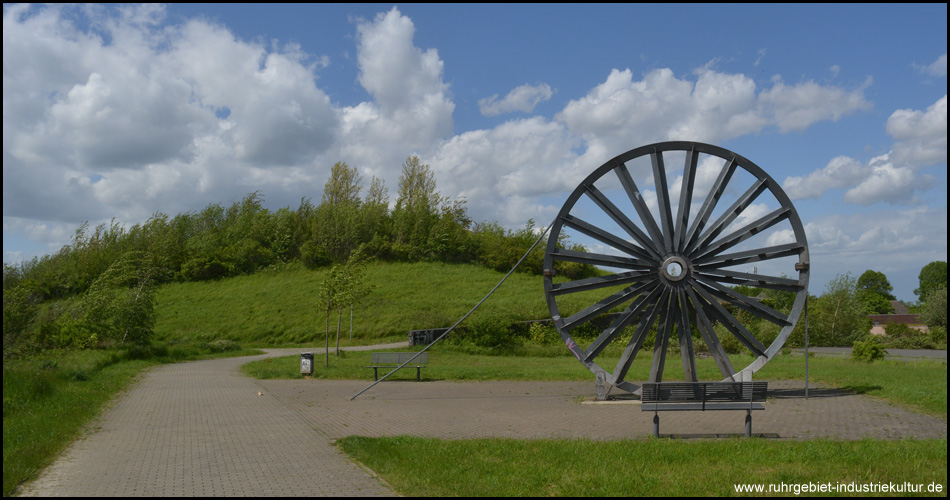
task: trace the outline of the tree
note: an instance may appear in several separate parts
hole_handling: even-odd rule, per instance
[[[435,177],[428,164],[423,164],[418,156],[411,156],[402,164],[402,173],[399,181],[398,196],[392,216],[393,222],[393,249],[396,254],[411,261],[425,257],[429,252],[429,243],[431,231],[440,219],[439,207],[443,200],[436,190]]]
[[[147,264],[151,259],[139,252],[128,252],[117,260],[92,283],[84,295],[81,306],[84,314],[83,325],[99,337],[111,339],[120,343],[147,344],[150,339],[155,319],[154,309],[155,269]]]
[[[920,317],[929,327],[938,326],[946,328],[947,324],[947,287],[932,291],[930,295],[926,297],[926,301],[921,308]]]
[[[889,314],[893,312],[893,308],[890,301],[896,299],[892,293],[893,288],[883,273],[872,270],[866,270],[857,280],[856,286],[857,300],[863,304],[866,311],[870,314]]]
[[[337,263],[343,263],[360,243],[359,223],[361,180],[355,167],[350,167],[344,162],[338,162],[331,168],[331,176],[325,185],[322,201],[316,212],[312,234],[314,249],[331,261]],[[316,257],[315,262],[323,260]]]
[[[326,328],[325,332],[326,348],[326,366],[329,367],[329,315],[331,311],[337,309],[342,299],[342,287],[343,275],[342,266],[335,263],[327,272],[318,295],[318,302],[324,309],[326,317]]]
[[[418,156],[411,156],[404,161],[398,187],[397,207],[412,210],[421,206],[429,208],[437,207],[442,199],[436,191],[436,180],[428,164],[423,164]]]
[[[867,317],[863,306],[857,298],[856,287],[856,281],[849,273],[844,275],[837,275],[826,287],[826,291],[817,300],[814,308],[810,308],[812,338],[816,345],[835,346],[851,346],[855,340],[863,337],[870,330],[871,320]]]
[[[374,176],[369,189],[360,209],[359,222],[361,235],[360,240],[366,244],[365,250],[369,257],[386,257],[391,247],[391,239],[392,227],[389,211],[389,195],[384,181]]]
[[[337,302],[338,314],[338,322],[336,342],[336,354],[339,355],[340,330],[341,326],[343,309],[348,307],[352,309],[360,301],[374,288],[365,283],[366,257],[362,246],[353,252],[345,265],[339,278],[339,298]]]
[[[942,288],[947,288],[947,262],[941,261],[934,261],[924,266],[920,272],[919,277],[919,287],[913,291],[918,297],[919,302],[924,302],[933,291]]]

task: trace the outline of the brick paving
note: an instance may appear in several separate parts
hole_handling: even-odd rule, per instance
[[[351,401],[352,397],[371,384],[368,368],[366,381],[289,380],[252,380],[237,371],[242,363],[268,356],[299,354],[302,350],[274,349],[265,356],[192,362],[152,368],[131,390],[119,397],[84,438],[70,445],[65,454],[19,494],[29,496],[391,496],[395,493],[370,472],[356,465],[332,444],[335,439],[351,435],[377,436],[412,435],[451,439],[492,437],[537,438],[641,439],[652,435],[652,412],[641,412],[638,403],[627,400],[594,402],[594,382],[548,382],[494,381],[488,382],[384,381]],[[779,439],[947,438],[947,421],[899,408],[880,400],[835,389],[810,387],[808,400],[803,399],[803,382],[772,382],[766,411],[753,412],[753,434]],[[683,437],[744,434],[744,412],[661,412],[660,434]]]

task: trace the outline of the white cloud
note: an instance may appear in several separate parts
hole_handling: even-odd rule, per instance
[[[947,99],[945,95],[925,111],[907,110],[896,110],[887,121],[886,130],[896,140],[890,153],[873,158],[865,164],[847,156],[840,156],[833,159],[822,169],[816,170],[804,177],[787,177],[783,183],[783,188],[792,199],[817,199],[833,188],[848,188],[843,196],[843,200],[849,203],[868,205],[879,202],[894,204],[912,204],[920,202],[915,193],[931,189],[936,179],[920,170],[924,167],[947,161]]]
[[[893,158],[896,163],[901,165],[910,164],[918,166],[926,166],[947,162],[947,94],[923,111],[904,109],[895,111],[888,119],[886,125],[887,133],[897,140],[893,148]]]
[[[358,60],[360,71],[359,81],[373,97],[373,101],[342,109],[343,130],[336,152],[338,157],[377,173],[388,167],[393,175],[386,181],[394,186],[399,166],[409,153],[426,153],[452,134],[454,105],[449,95],[448,85],[442,81],[443,65],[435,48],[423,51],[413,45],[414,25],[394,7],[390,12],[378,14],[374,20],[360,23],[357,27]]]
[[[622,152],[629,148],[633,137],[639,145],[668,140],[685,140],[715,143],[743,135],[760,132],[773,125],[782,133],[802,130],[817,122],[827,120],[835,121],[846,115],[871,108],[860,89],[848,91],[838,87],[820,85],[810,81],[796,85],[786,85],[778,78],[771,89],[758,91],[753,80],[746,75],[723,73],[704,67],[696,70],[696,82],[677,78],[670,69],[657,69],[647,73],[641,81],[634,81],[631,70],[612,70],[605,82],[592,89],[586,96],[570,101],[556,119],[566,124],[571,131],[584,137],[590,149],[586,155],[590,163],[597,164],[611,156],[602,156],[600,151]]]
[[[858,161],[846,156],[839,156],[831,160],[824,168],[815,170],[807,176],[801,177],[794,176],[786,178],[782,185],[785,192],[792,199],[801,199],[805,198],[818,199],[830,189],[852,186],[863,178],[866,173],[866,168]]]
[[[549,85],[545,84],[541,84],[533,86],[526,84],[515,88],[511,91],[500,101],[497,100],[498,94],[479,100],[478,103],[481,114],[485,116],[495,116],[516,111],[528,113],[532,112],[537,104],[550,99],[553,93]]]
[[[947,77],[947,52],[938,57],[936,61],[927,66],[919,67],[920,71],[926,74],[937,77]]]
[[[912,300],[919,270],[927,263],[936,260],[946,260],[947,250],[947,214],[945,208],[930,209],[923,206],[900,211],[871,211],[865,210],[853,215],[828,215],[815,218],[805,225],[812,265],[812,283],[825,283],[837,274],[851,273],[855,277],[869,268],[886,274],[894,286],[898,298]]]
[[[758,99],[765,112],[782,133],[804,130],[816,122],[825,120],[836,121],[843,117],[856,111],[871,109],[871,103],[865,100],[861,89],[849,92],[837,87],[823,86],[811,81],[792,86],[785,85],[781,78],[777,77],[773,81],[773,87],[760,93]],[[865,85],[870,85],[870,80]]]
[[[909,204],[918,202],[914,192],[926,190],[933,185],[933,178],[926,176],[918,176],[914,168],[895,166],[888,155],[883,155],[872,159],[869,163],[867,170],[858,184],[846,192],[843,198],[846,202],[864,205],[868,205],[881,201],[893,204]]]

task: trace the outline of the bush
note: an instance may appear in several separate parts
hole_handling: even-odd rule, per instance
[[[553,326],[542,322],[534,322],[529,326],[528,335],[529,339],[534,342],[540,344],[551,344],[560,343],[561,339],[559,334]]]
[[[936,347],[932,334],[911,327],[905,324],[890,323],[885,326],[886,335],[883,340],[884,345],[889,348],[900,349],[932,349]]]
[[[869,363],[878,360],[883,360],[886,353],[883,344],[879,338],[873,335],[868,335],[862,340],[854,341],[852,351],[852,358],[856,360],[864,361]]]
[[[213,353],[218,353],[231,351],[235,351],[241,349],[240,344],[234,341],[226,339],[222,339],[209,342],[202,347]]]
[[[716,324],[713,328],[725,352],[729,354],[739,354],[747,350],[744,345],[724,326],[720,324]]]
[[[524,344],[511,333],[511,321],[500,317],[488,316],[476,319],[467,326],[458,329],[452,342],[466,352],[472,354],[510,354]]]

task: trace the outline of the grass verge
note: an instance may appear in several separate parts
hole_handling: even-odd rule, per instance
[[[233,343],[211,342],[195,346],[177,345],[169,347],[164,345],[123,350],[48,351],[37,357],[3,361],[3,496],[13,496],[20,485],[38,476],[99,415],[105,405],[118,393],[124,389],[146,368],[164,362],[174,362],[192,359],[254,354],[259,351],[243,349]]]
[[[758,484],[767,489],[793,485],[855,483],[859,488],[876,484],[922,485],[922,494],[946,496],[947,474],[947,440],[861,441],[827,441],[785,442],[751,439],[704,441],[635,440],[604,442],[581,440],[526,440],[488,439],[453,441],[400,436],[387,438],[347,437],[336,442],[345,452],[377,473],[401,495],[414,496],[582,497],[605,496],[734,496],[737,484]],[[927,493],[930,484],[941,484],[943,493]],[[876,493],[858,492],[861,497]],[[797,494],[788,490],[784,496]]]

